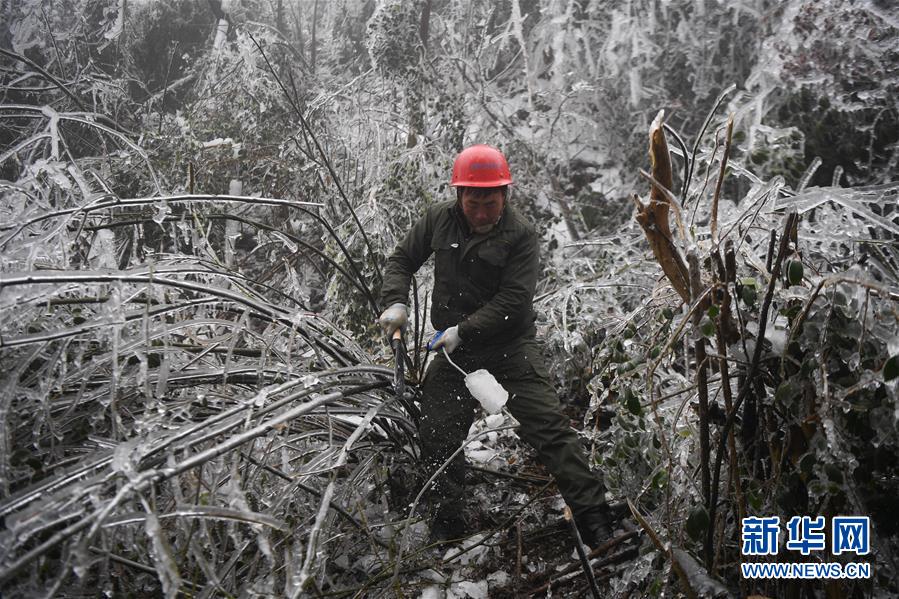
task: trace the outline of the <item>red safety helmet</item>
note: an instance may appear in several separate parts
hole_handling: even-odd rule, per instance
[[[457,157],[454,163],[452,173],[451,186],[458,187],[498,187],[508,185],[512,183],[511,173],[506,159],[498,149],[482,144],[478,144],[464,149]]]

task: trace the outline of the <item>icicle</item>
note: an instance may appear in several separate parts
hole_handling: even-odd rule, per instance
[[[834,168],[832,183],[832,187],[840,187],[840,181],[843,175],[844,170],[842,166],[838,165]]]
[[[181,579],[176,563],[169,546],[162,534],[158,519],[155,513],[149,511],[146,516],[145,527],[147,535],[151,541],[151,553],[161,585],[167,599],[173,599],[178,595]]]
[[[41,111],[49,120],[48,127],[51,139],[51,157],[55,160],[59,160],[60,156],[59,145],[59,141],[60,141],[58,128],[59,118],[59,114],[49,106],[44,105],[41,109]]]
[[[816,156],[803,175],[796,190],[801,192],[808,186],[815,173],[822,163],[822,157]]]

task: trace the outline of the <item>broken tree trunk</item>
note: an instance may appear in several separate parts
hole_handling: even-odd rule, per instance
[[[651,173],[653,181],[648,204],[642,204],[635,194],[633,198],[638,207],[637,221],[641,225],[653,251],[655,257],[661,266],[666,276],[683,301],[689,303],[691,298],[687,268],[683,258],[674,243],[669,223],[669,211],[672,200],[669,196],[673,181],[671,158],[663,129],[662,121],[665,111],[660,111],[652,123],[650,130],[650,144],[649,151],[651,162]]]

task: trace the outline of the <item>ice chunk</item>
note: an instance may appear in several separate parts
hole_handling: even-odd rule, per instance
[[[477,582],[465,581],[461,581],[452,585],[451,590],[456,597],[466,597],[470,599],[487,599],[488,595],[488,584],[486,580],[482,580]]]
[[[171,213],[171,209],[166,202],[162,201],[154,204],[153,207],[155,211],[153,219],[156,223],[161,225],[165,220]]]
[[[508,392],[498,382],[490,372],[484,369],[480,369],[468,374],[465,378],[465,383],[472,396],[480,402],[485,411],[489,414],[498,414],[506,403],[508,399]]]
[[[496,588],[500,588],[504,587],[509,584],[510,579],[509,575],[505,571],[497,570],[487,576],[487,580],[490,586]]]
[[[91,246],[89,253],[89,260],[94,268],[103,269],[107,268],[112,269],[117,268],[116,255],[116,247],[114,233],[108,229],[101,229],[97,231],[94,242]]]
[[[424,588],[418,599],[439,599],[443,596],[443,592],[440,586],[435,585],[431,585]]]
[[[498,428],[503,425],[505,421],[505,416],[498,414],[493,414],[485,418],[484,422],[488,428]]]
[[[466,451],[466,456],[476,463],[486,464],[498,456],[496,449],[479,449],[477,450]]]

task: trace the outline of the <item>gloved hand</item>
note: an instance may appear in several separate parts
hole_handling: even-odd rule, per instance
[[[447,353],[452,353],[461,343],[461,339],[458,330],[458,326],[457,325],[448,328],[430,344],[430,349],[438,350],[442,347],[445,347]]]
[[[378,320],[380,325],[388,337],[392,336],[394,332],[398,329],[404,328],[408,321],[407,306],[402,303],[395,303],[382,312]]]

